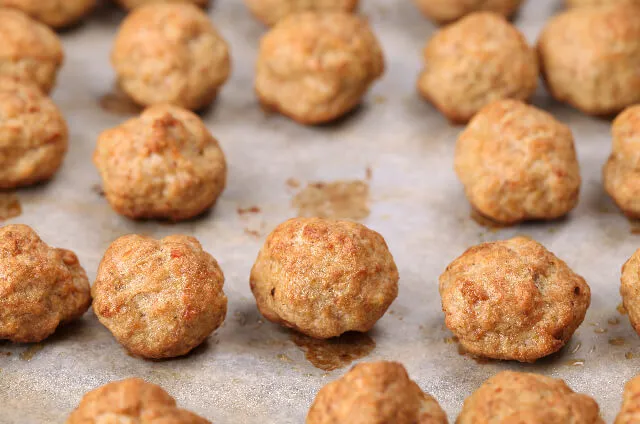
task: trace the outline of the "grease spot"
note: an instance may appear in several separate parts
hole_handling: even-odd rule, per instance
[[[93,184],[91,188],[92,192],[102,197],[106,196],[105,195],[105,193],[101,185],[99,184]]]
[[[299,333],[292,332],[291,337],[292,341],[305,352],[305,356],[308,361],[317,368],[326,371],[330,371],[347,366],[356,360],[364,357],[371,353],[375,347],[375,342],[368,334],[354,332],[346,333],[336,338],[324,340],[316,339],[310,337]]]
[[[0,221],[8,220],[9,219],[20,216],[22,213],[22,209],[21,204],[19,199],[15,193],[0,193]]]
[[[623,346],[626,342],[624,338],[622,337],[616,337],[614,338],[610,338],[608,342],[610,345],[619,346]]]
[[[289,363],[293,362],[291,358],[289,358],[286,354],[282,353],[282,354],[277,355],[277,357],[280,361]]]
[[[616,308],[619,314],[624,315],[628,314],[627,313],[627,311],[623,304],[624,303],[620,303]]]
[[[583,359],[572,359],[563,363],[563,365],[575,367],[580,367],[584,366],[586,361]]]
[[[286,183],[287,186],[291,188],[296,188],[300,187],[300,183],[297,179],[293,178],[288,178],[285,183]]]
[[[252,207],[242,208],[237,208],[237,213],[242,216],[242,215],[251,214],[256,214],[261,212],[260,208],[256,206],[250,206]]]
[[[21,360],[29,361],[39,352],[43,349],[43,345],[39,343],[38,343],[31,345],[24,351],[19,355]]]
[[[578,352],[581,349],[582,345],[579,341],[571,350],[571,353],[574,354]]]
[[[292,201],[292,206],[298,209],[298,216],[305,217],[313,217],[360,220],[365,218],[370,215],[369,204],[369,187],[368,183],[358,180],[352,181],[318,182],[309,183],[306,187],[296,194]]]
[[[628,360],[632,359],[634,358],[634,354],[631,352],[626,352],[625,354],[625,358]]]
[[[620,319],[616,317],[608,319],[608,324],[614,326],[619,324],[620,323]]]
[[[595,334],[602,334],[607,332],[608,330],[606,328],[602,328],[598,327],[593,330]]]

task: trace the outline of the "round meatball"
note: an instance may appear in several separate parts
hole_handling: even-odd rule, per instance
[[[119,30],[110,59],[116,71],[119,87],[137,103],[145,106],[168,103],[193,110],[202,109],[214,100],[220,88],[226,81],[230,72],[230,58],[227,44],[214,27],[206,14],[193,4],[181,3],[168,3],[164,4],[149,4],[137,8],[126,17]]]
[[[46,93],[50,92],[55,83],[59,67],[62,65],[64,56],[61,42],[55,33],[46,26],[30,18],[24,13],[14,9],[0,8],[0,76],[26,81],[30,81],[38,85],[40,89]]]
[[[487,105],[474,117],[458,139],[455,152],[455,170],[465,189],[466,195],[474,209],[486,217],[503,224],[512,224],[526,220],[549,220],[562,217],[574,208],[578,201],[581,179],[571,130],[548,113],[515,100],[502,100]]]
[[[269,320],[294,329],[309,336],[321,339],[335,337],[349,331],[368,332],[384,314],[398,294],[398,270],[384,239],[381,235],[359,223],[318,218],[293,218],[279,225],[267,238],[251,271],[250,284],[260,312]]]
[[[121,6],[125,8],[130,10],[141,6],[149,4],[170,3],[191,3],[195,5],[203,8],[209,6],[209,0],[116,0]]]
[[[622,268],[620,292],[623,300],[623,304],[627,312],[631,324],[636,332],[640,335],[640,248],[632,255]]]
[[[605,189],[614,201],[627,216],[634,219],[640,219],[640,106],[632,106],[627,109],[614,120],[612,128],[613,138],[613,145],[612,152],[603,169],[603,177]]]
[[[0,7],[7,7],[19,9],[33,18],[53,28],[61,28],[66,27],[78,22],[81,18],[88,14],[96,5],[96,0],[0,0]]]
[[[115,211],[130,218],[153,218],[177,221],[192,218],[202,213],[213,205],[225,187],[227,169],[224,155],[217,142],[196,114],[174,106],[161,105],[148,108],[137,118],[133,118],[114,128],[103,132],[99,137],[93,160],[102,177],[104,194]]]
[[[77,408],[71,414],[65,424],[151,423],[174,424],[210,424],[209,421],[191,412],[177,407],[175,399],[159,386],[149,383],[137,378],[131,378],[109,383],[91,391],[85,394]]]
[[[25,225],[8,225],[0,229],[0,315],[0,338],[22,343],[39,342],[51,335],[59,325],[72,321],[82,316],[91,304],[90,289],[88,279],[75,254],[68,250],[50,247],[42,241],[33,229]]]
[[[587,395],[573,392],[564,381],[536,374],[507,371],[503,371],[489,379],[464,402],[463,408],[457,419],[456,424],[516,423],[521,424],[605,424],[599,413],[599,408],[595,400]]]
[[[447,424],[446,415],[434,398],[423,392],[417,384],[410,379],[404,367],[396,362],[359,363],[341,378],[324,386],[319,392],[307,415],[306,424],[336,424],[340,423],[361,424],[382,424],[386,423],[405,424]]]
[[[94,311],[100,321],[131,354],[146,358],[167,358],[185,355],[200,344],[224,322],[228,303],[223,291],[224,276],[215,259],[203,249],[194,237],[175,235],[158,240],[138,235],[127,235],[119,238],[111,244],[100,263],[95,283],[92,288]]]
[[[414,0],[416,4],[426,17],[440,24],[443,24],[455,21],[471,13],[479,11],[489,11],[506,17],[510,17],[515,14],[523,2],[523,0]]]
[[[625,385],[623,395],[623,400],[621,409],[616,419],[614,424],[635,424],[640,422],[640,375],[628,381]]]
[[[536,90],[539,71],[535,50],[529,46],[521,33],[501,16],[487,12],[476,12],[453,24],[442,29],[429,40],[424,50],[425,69],[420,75],[418,81],[418,91],[453,123],[466,123],[484,106],[490,102],[502,99],[528,100]]]
[[[579,8],[572,9],[553,18],[544,29],[538,43],[539,55],[548,89],[558,101],[565,102],[587,114],[598,115],[608,115],[616,113],[633,104],[640,102],[640,73],[636,72],[640,65],[640,7],[629,5]]]
[[[68,130],[65,120],[53,102],[41,92],[39,88],[30,82],[22,82],[9,78],[0,76],[0,189],[8,189],[28,185],[47,180],[58,170],[62,163],[68,147]]]
[[[439,279],[439,285],[446,326],[457,336],[462,347],[472,354],[490,358],[531,362],[558,351],[566,344],[583,320],[590,303],[590,289],[584,279],[572,271],[565,263],[534,240],[522,237],[517,237],[509,240],[480,244],[469,249],[449,265]]]
[[[267,25],[271,26],[276,24],[280,20],[289,15],[306,11],[331,12],[335,11],[352,12],[358,7],[359,0],[261,0],[245,0],[245,3],[252,13],[261,21]]]
[[[289,16],[281,21],[261,39],[257,64],[255,88],[260,101],[265,108],[277,111],[303,124],[318,124],[332,121],[346,114],[358,105],[371,84],[384,73],[384,60],[380,45],[365,19],[343,12],[304,12]]]
[[[565,0],[566,5],[569,7],[599,6],[611,5],[620,4],[627,4],[640,5],[640,0]]]

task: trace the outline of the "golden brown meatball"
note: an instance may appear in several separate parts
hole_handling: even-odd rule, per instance
[[[129,235],[118,238],[111,244],[100,263],[96,281],[92,288],[94,311],[101,323],[105,325],[119,342],[132,354],[147,358],[168,358],[184,355],[199,345],[222,324],[226,316],[227,300],[223,292],[224,276],[215,259],[203,250],[196,238],[180,235],[169,236],[160,240],[138,235]]]
[[[465,400],[463,408],[455,424],[505,424],[509,423],[532,424],[605,424],[599,414],[599,408],[595,400],[586,395],[573,392],[564,381],[536,374],[507,371],[503,371],[489,379],[469,397]]]
[[[640,420],[640,376],[636,376],[625,384],[623,395],[623,400],[621,409],[616,419],[614,424],[637,424]]]
[[[149,4],[168,3],[191,3],[195,5],[203,8],[208,6],[210,0],[116,0],[121,6],[125,8],[130,10],[141,6]]]
[[[291,15],[282,20],[261,39],[257,66],[255,88],[260,101],[265,108],[275,110],[303,124],[318,124],[332,121],[346,114],[358,105],[371,84],[384,73],[384,60],[381,47],[365,19],[343,12],[305,12]]]
[[[66,424],[171,424],[210,424],[209,421],[191,412],[177,407],[175,399],[159,386],[149,383],[137,378],[130,378],[123,380],[109,383],[91,391],[85,394],[77,408],[71,414],[67,420]]]
[[[68,147],[68,132],[66,122],[55,104],[33,83],[18,81],[11,78],[0,76],[0,189],[7,189],[34,184],[51,178],[61,165]]]
[[[453,123],[466,123],[485,105],[496,100],[505,99],[527,100],[536,90],[539,71],[535,50],[529,46],[521,33],[501,16],[486,11],[472,14],[453,24],[442,29],[429,40],[424,50],[425,69],[420,75],[418,81],[418,91],[437,108]]]
[[[251,271],[250,284],[260,312],[269,320],[297,330],[314,338],[332,338],[349,331],[367,332],[383,315],[398,294],[398,270],[383,237],[359,223],[318,218],[293,218],[279,225],[267,238]]]
[[[611,5],[620,4],[629,4],[640,5],[640,0],[565,0],[566,5],[569,7],[599,6]]]
[[[439,286],[446,325],[458,338],[461,345],[472,354],[497,359],[531,362],[555,352],[563,347],[583,320],[590,301],[590,289],[584,279],[572,271],[565,263],[534,240],[522,237],[518,237],[508,240],[481,244],[471,248],[451,263],[440,277]]]
[[[58,70],[63,62],[63,54],[62,45],[56,34],[44,25],[30,18],[18,10],[0,7],[0,76],[4,76],[35,83],[46,93],[50,92],[55,83]]]
[[[0,303],[0,338],[22,343],[39,342],[52,335],[58,326],[81,317],[91,305],[90,289],[88,279],[75,254],[68,250],[50,247],[40,239],[33,229],[25,225],[8,225],[0,229]]]
[[[567,103],[587,114],[598,115],[607,115],[619,112],[626,107],[640,101],[640,73],[636,72],[640,65],[640,7],[629,5],[578,8],[572,9],[553,18],[544,29],[538,43],[538,51],[548,89],[557,100]]]
[[[0,0],[0,7],[7,7],[19,9],[33,18],[53,28],[61,28],[69,26],[77,22],[91,11],[96,4],[96,0]]]
[[[636,219],[640,218],[640,106],[632,106],[627,109],[614,120],[612,128],[613,138],[613,145],[612,152],[603,169],[603,177],[605,189],[626,216]]]
[[[455,21],[471,13],[481,11],[489,11],[507,17],[511,17],[520,7],[524,0],[414,0],[416,4],[426,17],[440,24]]]
[[[623,304],[628,314],[630,322],[636,332],[640,335],[640,248],[632,255],[622,268],[620,292],[623,300]]]
[[[106,198],[117,212],[131,218],[157,218],[177,221],[197,216],[213,205],[225,187],[227,171],[225,157],[217,142],[196,114],[175,106],[159,105],[147,109],[137,118],[131,119],[115,128],[104,131],[99,137],[93,160],[101,175]]]
[[[481,214],[497,222],[511,224],[526,220],[544,220],[555,219],[565,215],[577,205],[581,181],[580,173],[571,130],[548,113],[515,100],[502,100],[487,105],[476,115],[458,138],[455,154],[455,170],[464,187],[469,202]]]
[[[387,423],[402,424],[447,424],[446,415],[434,398],[423,392],[417,384],[410,379],[404,367],[397,362],[372,362],[358,364],[341,378],[324,386],[319,392],[307,415],[306,424],[383,424]]]
[[[285,17],[293,14],[306,11],[329,12],[335,11],[352,12],[358,7],[359,0],[245,0],[245,3],[250,10],[257,18],[268,26],[272,26]]]
[[[167,3],[165,4],[150,4],[137,8],[127,16],[119,29],[111,56],[111,61],[117,74],[119,86],[136,102],[145,106],[168,103],[194,110],[200,109],[210,104],[215,98],[220,88],[226,81],[230,72],[230,58],[227,44],[214,27],[206,14],[196,6],[185,3]]]

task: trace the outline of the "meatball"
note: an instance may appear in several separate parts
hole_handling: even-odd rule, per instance
[[[545,81],[550,92],[558,101],[565,102],[587,114],[596,115],[610,115],[640,101],[640,73],[636,72],[640,65],[640,7],[631,5],[578,8],[572,9],[551,19],[544,29],[538,43],[538,49]]]
[[[177,407],[175,399],[159,386],[149,383],[137,378],[131,378],[109,383],[87,393],[82,399],[79,405],[71,414],[65,424],[83,424],[134,423],[191,424],[210,424],[209,421],[191,412]]]
[[[636,332],[640,335],[640,248],[632,255],[622,268],[620,292],[623,300],[623,304],[628,313],[630,322]]]
[[[439,285],[446,326],[457,336],[462,347],[472,354],[490,358],[531,362],[555,352],[563,347],[583,320],[590,303],[590,289],[584,279],[573,272],[565,263],[534,240],[523,237],[517,237],[509,240],[480,244],[469,249],[449,265],[439,279]]]
[[[137,8],[126,17],[119,30],[110,59],[116,71],[119,87],[137,103],[145,106],[168,103],[194,110],[202,109],[214,100],[220,88],[226,81],[230,72],[230,58],[227,44],[217,31],[205,13],[193,4],[181,3],[168,3],[164,4],[149,4]]]
[[[640,0],[565,0],[566,5],[569,7],[599,6],[611,5],[620,4],[629,4],[640,5]]]
[[[349,331],[368,332],[382,316],[398,294],[398,270],[384,239],[381,235],[359,223],[319,218],[293,218],[279,225],[267,238],[251,271],[250,284],[260,312],[269,320],[294,329],[309,336],[321,339],[335,337]]]
[[[261,21],[267,25],[272,26],[285,17],[295,13],[307,11],[330,12],[334,11],[353,12],[358,6],[359,0],[262,0],[245,0],[245,3],[252,13]]]
[[[414,0],[416,4],[426,17],[440,24],[442,24],[455,21],[471,13],[479,11],[489,11],[506,17],[510,17],[515,14],[522,4],[523,0]]]
[[[21,343],[39,342],[51,335],[59,325],[78,319],[85,313],[91,304],[90,289],[88,279],[75,254],[68,250],[50,247],[42,241],[33,229],[25,225],[8,225],[0,229],[0,303],[0,338]]]
[[[548,113],[515,100],[501,100],[487,105],[474,117],[458,139],[455,152],[455,170],[464,187],[469,203],[481,214],[497,222],[511,224],[526,220],[548,220],[562,217],[574,208],[578,201],[581,179],[571,130]]]
[[[106,198],[116,212],[131,218],[156,218],[176,221],[188,219],[197,216],[213,205],[225,187],[227,169],[224,155],[217,142],[196,114],[175,106],[159,105],[147,109],[137,118],[133,118],[114,128],[104,131],[99,137],[93,160],[101,175]]]
[[[59,67],[62,65],[64,56],[61,42],[55,33],[45,25],[33,20],[18,10],[0,7],[0,76],[9,77],[25,81],[30,81],[38,85],[40,89],[46,93],[50,92],[55,83]]]
[[[599,408],[595,400],[587,395],[573,392],[564,381],[536,374],[507,371],[503,371],[489,379],[464,402],[463,408],[455,423],[460,424],[516,423],[521,424],[605,424],[599,414]]]
[[[417,384],[410,379],[404,367],[397,362],[374,362],[357,364],[341,378],[323,387],[319,392],[307,416],[306,424],[336,424],[340,423],[361,424],[381,424],[385,423],[404,424],[447,424],[446,415],[434,398],[423,392]]]
[[[613,138],[613,150],[603,169],[603,177],[605,189],[615,202],[626,215],[634,219],[640,219],[640,106],[632,106],[627,109],[614,120],[612,128]]]
[[[69,26],[77,22],[91,11],[96,6],[96,0],[0,0],[0,7],[7,7],[19,9],[33,18],[53,28],[61,28]]]
[[[621,409],[616,419],[614,424],[634,424],[640,422],[640,375],[628,381],[625,385],[623,395],[623,401]]]
[[[255,88],[260,101],[266,109],[273,109],[303,124],[318,124],[332,121],[346,114],[358,105],[371,84],[384,73],[384,60],[380,45],[365,19],[343,12],[304,12],[289,16],[281,21],[261,39],[257,64]]]
[[[203,8],[208,6],[210,0],[116,0],[121,6],[125,8],[130,10],[141,6],[149,4],[168,3],[191,3],[195,5]]]
[[[33,83],[17,81],[11,78],[0,76],[0,189],[9,189],[32,184],[50,179],[62,164],[68,145],[68,132],[66,122],[55,104]]]
[[[215,259],[205,251],[195,238],[181,235],[173,235],[160,240],[138,235],[126,235],[115,240],[107,250],[100,264],[95,283],[92,289],[94,311],[100,321],[130,353],[146,358],[167,358],[185,355],[200,344],[224,322],[228,303],[223,291],[224,276]]]

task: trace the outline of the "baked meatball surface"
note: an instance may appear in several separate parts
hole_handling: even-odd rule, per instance
[[[272,26],[285,17],[297,13],[306,11],[329,12],[335,11],[352,12],[358,7],[359,0],[245,0],[245,3],[254,16],[267,25]]]
[[[0,8],[0,76],[3,76],[35,83],[46,93],[50,92],[55,83],[59,67],[62,65],[64,56],[61,43],[57,35],[46,26],[30,18],[19,10],[7,8]]]
[[[133,9],[141,6],[150,4],[169,3],[190,3],[198,6],[203,8],[209,5],[210,0],[116,0],[121,6],[127,9]]]
[[[628,106],[640,101],[640,73],[636,72],[640,65],[640,7],[629,5],[577,8],[571,9],[551,19],[544,29],[538,42],[538,51],[548,89],[557,100],[567,103],[587,114],[598,115],[607,115],[619,112]]]
[[[458,338],[461,345],[472,354],[497,359],[531,362],[555,352],[563,347],[583,320],[590,301],[590,289],[584,279],[573,272],[565,263],[534,240],[522,237],[517,237],[509,240],[480,244],[469,249],[449,265],[439,279],[439,286],[446,325]]]
[[[569,7],[599,6],[611,5],[620,4],[627,4],[640,5],[640,0],[565,0],[566,5]]]
[[[426,17],[438,23],[442,24],[458,20],[471,13],[481,11],[489,11],[507,17],[511,17],[520,7],[524,0],[413,0]]]
[[[628,313],[629,320],[635,331],[640,335],[640,248],[632,255],[622,267],[620,292],[623,300],[623,304]]]
[[[315,338],[332,338],[349,331],[367,332],[380,319],[397,296],[399,275],[396,265],[383,237],[359,223],[318,218],[293,218],[279,225],[267,238],[251,271],[250,284],[260,312],[269,320],[294,329]]]
[[[379,43],[365,19],[343,12],[330,12],[324,13],[304,12],[285,17],[261,39],[256,72],[255,88],[260,101],[265,108],[275,110],[303,124],[318,124],[332,121],[346,114],[358,105],[371,84],[384,73],[384,58]]]
[[[0,189],[8,189],[29,185],[49,179],[60,168],[68,148],[68,131],[66,122],[56,105],[32,82],[15,80],[11,78],[0,76]]]
[[[636,219],[640,217],[640,106],[630,106],[614,120],[612,128],[613,141],[612,152],[603,169],[603,177],[605,189],[614,201],[627,216]]]
[[[0,338],[22,343],[40,342],[53,333],[58,326],[81,317],[87,310],[91,303],[90,289],[87,276],[74,253],[64,249],[52,248],[42,241],[33,229],[25,225],[8,225],[0,229],[0,315]]]
[[[465,189],[466,196],[473,207],[481,214],[497,222],[511,224],[526,220],[547,220],[562,217],[575,207],[578,201],[581,182],[580,171],[571,130],[548,113],[515,100],[501,100],[487,105],[474,117],[458,139],[455,152],[455,170]]]
[[[617,416],[614,424],[635,424],[640,422],[640,376],[636,376],[625,384],[623,395],[623,402],[619,413]]]
[[[0,7],[7,7],[19,9],[33,18],[53,28],[61,28],[69,26],[77,22],[94,8],[97,0],[0,0]]]
[[[423,392],[417,384],[410,379],[404,367],[397,362],[372,362],[358,364],[338,380],[324,386],[319,392],[307,415],[306,424],[336,424],[340,423],[361,424],[382,424],[386,423],[405,424],[447,424],[447,418],[437,401],[431,396]]]
[[[227,308],[227,299],[223,293],[224,276],[215,259],[203,250],[196,238],[180,235],[171,236],[158,240],[138,235],[129,235],[118,238],[111,244],[100,263],[96,281],[92,288],[94,311],[101,323],[107,327],[118,341],[131,353],[146,358],[168,358],[184,355],[199,345],[224,322]]]
[[[219,89],[226,81],[230,73],[230,57],[227,43],[216,30],[206,14],[199,8],[192,4],[184,3],[153,3],[136,8],[128,15],[120,26],[111,55],[111,62],[115,69],[120,87],[136,102],[146,106],[164,103],[168,103],[194,110],[200,109],[210,104],[215,98]]]
[[[485,105],[495,100],[506,99],[528,100],[536,90],[539,71],[535,50],[529,46],[523,35],[500,15],[487,12],[478,12],[469,15],[461,20],[438,31],[428,42],[424,49],[425,70],[420,74],[418,81],[418,91],[450,120],[455,123],[466,123]]]
[[[463,408],[456,421],[457,424],[498,424],[502,423],[535,424],[604,424],[603,420],[599,415],[599,408],[595,400],[586,395],[573,392],[564,381],[536,374],[507,371],[503,371],[489,379],[469,397],[465,400]]]
[[[175,106],[159,105],[147,109],[137,118],[131,119],[115,128],[104,131],[99,137],[93,160],[101,175],[106,198],[116,212],[131,218],[155,218],[179,221],[197,216],[213,205],[225,187],[227,170],[225,157],[217,141],[210,133],[197,115]]]
[[[159,386],[149,383],[137,378],[131,378],[109,383],[91,391],[85,394],[77,408],[71,414],[65,424],[156,424],[210,424],[209,421],[191,412],[177,407],[175,399]]]

